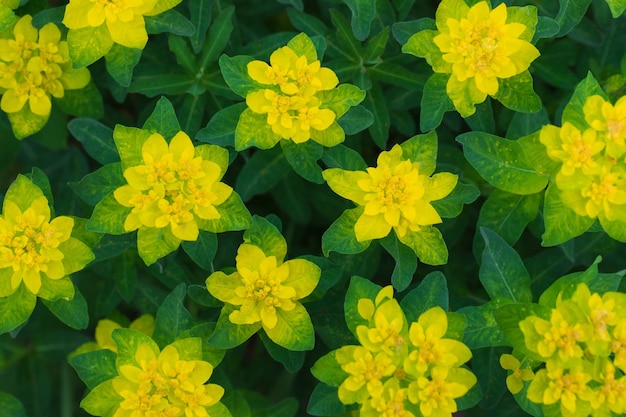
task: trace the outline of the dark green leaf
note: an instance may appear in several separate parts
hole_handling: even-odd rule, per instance
[[[378,82],[372,82],[372,87],[368,92],[366,97],[362,105],[369,110],[374,116],[374,123],[369,127],[369,131],[375,144],[381,149],[385,149],[387,140],[389,135],[390,121],[389,114],[382,88]]]
[[[181,283],[166,297],[158,311],[155,318],[155,325],[152,338],[161,348],[175,341],[180,333],[192,328],[194,324],[193,319],[188,311],[183,304],[187,293],[185,284]]]
[[[374,121],[374,117],[372,113],[360,104],[359,106],[351,107],[349,111],[338,120],[339,124],[344,131],[346,135],[352,135],[362,131],[371,126]],[[335,147],[329,148],[331,149],[336,148]]]
[[[351,25],[354,35],[358,40],[363,41],[368,38],[372,22],[376,13],[376,0],[342,0],[350,9],[352,13]]]
[[[116,43],[105,55],[106,67],[109,73],[115,81],[124,87],[128,87],[130,85],[134,69],[139,62],[142,53],[142,49],[130,48],[120,45]]]
[[[254,195],[262,194],[272,189],[290,170],[289,165],[286,161],[283,152],[277,148],[266,151],[256,151],[243,167],[236,181],[235,189],[241,197],[243,201],[249,201]]]
[[[181,130],[180,126],[177,119],[175,111],[170,101],[166,97],[161,97],[157,102],[153,111],[149,117],[145,122],[142,129],[161,134],[168,141]]]
[[[18,399],[11,395],[0,391],[0,407],[3,411],[3,414],[7,417],[26,417],[26,413],[22,404]]]
[[[325,384],[321,383],[315,387],[308,402],[307,413],[316,416],[335,416],[342,415],[346,410],[346,406],[338,400],[338,389],[335,387],[330,387]]]
[[[203,69],[207,68],[209,64],[216,61],[224,49],[230,38],[231,33],[233,29],[232,17],[234,12],[234,5],[225,9],[219,14],[211,25],[207,36],[203,46],[202,54],[200,57],[200,68]],[[220,58],[220,66],[222,65]]]
[[[400,304],[406,316],[409,323],[416,322],[425,311],[436,306],[440,307],[445,311],[449,309],[448,294],[448,288],[445,275],[441,271],[436,271],[430,273],[422,280],[418,286],[410,291],[401,299]]]
[[[178,35],[188,37],[194,34],[196,29],[192,23],[183,15],[172,9],[171,9],[154,16],[145,16],[146,31],[150,34],[156,34],[165,32],[169,32]]]
[[[194,52],[197,54],[201,51],[207,31],[211,22],[211,13],[214,0],[190,0],[188,3],[191,21],[195,28],[195,32],[190,37],[191,44]]]
[[[82,178],[78,183],[71,183],[69,184],[73,191],[82,199],[89,204],[93,206],[97,204],[106,196],[121,186],[127,184],[122,174],[121,165],[119,162],[106,165]]]
[[[182,37],[170,34],[168,37],[168,44],[170,51],[172,51],[176,57],[176,60],[179,65],[183,67],[191,74],[195,75],[197,71],[196,66],[195,57],[193,53],[189,48],[188,44]]]
[[[199,235],[196,241],[183,241],[182,244],[183,249],[195,263],[205,270],[213,273],[213,262],[217,249],[218,244],[216,234],[200,230]]]
[[[439,74],[435,73],[427,80],[425,84],[420,106],[420,129],[423,131],[429,131],[439,126],[446,112],[454,110],[454,106],[447,94],[446,90],[446,86],[449,78],[449,74]]]
[[[309,141],[299,144],[286,140],[280,142],[283,153],[287,162],[291,165],[295,172],[308,181],[321,185],[324,181],[322,177],[322,171],[317,162],[322,156],[324,151],[322,146],[312,141]]]
[[[112,351],[107,349],[101,349],[94,351],[88,352],[71,357],[68,361],[88,388],[93,390],[98,385],[117,376],[118,372],[115,365],[116,354]]]
[[[331,251],[333,251],[344,254],[354,254],[362,252],[369,247],[371,241],[360,242],[356,240],[354,229],[356,222],[363,212],[363,207],[345,210],[331,225],[324,233],[322,237],[322,250],[325,256],[328,256]]]
[[[391,278],[391,282],[395,290],[399,292],[404,291],[410,284],[417,267],[417,259],[415,253],[408,247],[399,241],[394,233],[390,233],[387,237],[383,238],[380,243],[395,260],[395,266]]]
[[[74,297],[72,300],[59,299],[54,301],[42,300],[44,304],[59,320],[73,329],[80,330],[87,328],[89,321],[89,316],[87,303],[81,292],[76,287]]]

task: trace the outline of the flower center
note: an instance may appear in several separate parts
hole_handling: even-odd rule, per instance
[[[615,198],[619,190],[617,174],[607,174],[601,178],[600,183],[592,183],[585,189],[582,192],[583,197],[588,197],[594,204],[599,205],[605,201],[610,201]]]

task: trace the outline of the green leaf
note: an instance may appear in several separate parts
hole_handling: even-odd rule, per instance
[[[220,110],[212,116],[205,128],[201,129],[196,136],[198,140],[209,143],[222,146],[230,146],[234,147],[235,137],[235,133],[239,119],[242,113],[247,107],[246,103],[242,102],[224,108]]]
[[[235,150],[240,151],[253,146],[262,149],[271,149],[281,140],[281,136],[273,132],[272,128],[267,122],[267,116],[263,114],[254,113],[251,109],[247,108],[241,114],[235,132]]]
[[[520,237],[526,227],[538,214],[541,201],[541,193],[526,195],[519,195],[510,193],[496,189],[487,199],[482,205],[477,223],[478,228],[486,228],[492,230],[501,237],[510,245],[514,245]],[[474,254],[481,253],[483,246],[482,240],[478,238],[478,233],[474,241]]]
[[[10,27],[17,21],[17,17],[16,17],[14,12],[8,7],[9,5],[5,3],[0,7],[0,31],[4,31],[6,29]],[[19,6],[19,1],[15,3]]]
[[[343,145],[338,145],[334,147],[325,149],[321,160],[326,164],[328,168],[339,168],[352,171],[359,170],[364,170],[368,167],[360,154],[356,151]]]
[[[212,0],[191,0],[187,3],[192,24],[195,26],[195,32],[190,36],[190,40],[194,53],[197,54],[202,50],[207,31],[211,22],[211,13],[214,1]]]
[[[537,132],[545,125],[550,123],[548,114],[545,108],[542,108],[539,112],[533,113],[524,113],[516,112],[513,116],[509,124],[505,137],[514,140],[530,135]],[[544,156],[545,154],[545,147],[542,143],[541,145],[544,149]]]
[[[485,347],[500,346],[507,346],[508,342],[504,334],[501,330],[493,315],[493,310],[511,302],[506,299],[497,298],[479,306],[469,306],[461,308],[457,312],[464,315],[467,320],[467,325],[464,332],[463,341],[470,349],[477,349]]]
[[[335,351],[331,351],[317,360],[311,369],[313,376],[322,382],[332,387],[338,387],[350,375],[342,369],[336,358]]]
[[[377,295],[382,288],[379,286],[364,278],[357,276],[351,276],[350,283],[346,293],[344,305],[345,319],[347,325],[352,334],[356,336],[356,328],[360,325],[368,325],[368,320],[361,317],[358,311],[358,303],[360,299],[368,299],[374,302]]]
[[[394,288],[399,292],[404,291],[410,284],[417,267],[417,259],[413,250],[400,242],[397,238],[395,233],[390,233],[388,236],[380,240],[381,244],[385,249],[395,260],[395,264],[391,278],[391,282]]]
[[[196,75],[197,71],[196,66],[196,60],[195,56],[189,47],[187,43],[182,37],[170,34],[168,37],[168,46],[171,52],[173,52],[176,58],[177,63],[184,68],[191,74]]]
[[[117,348],[116,365],[118,369],[124,365],[132,365],[140,368],[140,364],[137,362],[136,355],[137,351],[140,346],[145,345],[157,355],[159,352],[159,348],[155,342],[148,336],[143,333],[136,330],[125,328],[118,328],[113,331],[112,336]]]
[[[248,75],[247,66],[248,63],[254,60],[254,58],[249,56],[240,56],[230,57],[224,54],[219,57],[219,66],[225,82],[235,93],[245,98],[250,92],[258,90],[262,87]]]
[[[88,394],[80,403],[81,408],[93,415],[106,416],[112,416],[115,411],[119,408],[120,403],[124,400],[113,387],[111,379],[99,385],[92,390]]]
[[[181,129],[177,119],[175,111],[170,101],[166,97],[161,97],[157,102],[154,110],[144,124],[143,129],[152,132],[156,132],[160,134],[169,141],[174,135],[178,133]]]
[[[208,231],[214,233],[219,233],[229,231],[243,230],[249,227],[251,219],[250,214],[246,207],[237,193],[232,192],[225,202],[215,207],[220,215],[220,218],[213,220],[208,220],[196,219],[199,229]]]
[[[272,189],[290,170],[289,164],[287,163],[283,152],[279,149],[271,149],[267,151],[256,151],[243,167],[236,181],[235,189],[241,197],[243,201],[247,201],[256,195],[262,194]]]
[[[583,132],[587,129],[589,125],[585,119],[583,108],[587,98],[593,95],[600,95],[606,100],[608,98],[597,81],[590,71],[586,78],[579,83],[563,111],[562,118],[562,123],[569,122],[573,124],[577,129]]]
[[[578,24],[585,14],[589,5],[592,0],[559,0],[559,11],[555,19],[560,26],[560,30],[557,36],[562,36],[568,33]]]
[[[541,98],[533,91],[533,81],[529,71],[525,71],[520,74],[509,78],[499,79],[499,87],[495,97],[500,102],[509,109],[520,112],[533,113],[540,111],[542,107]]]
[[[115,363],[116,359],[116,355],[113,351],[106,349],[101,349],[73,356],[68,360],[69,364],[74,368],[80,378],[91,391],[104,382],[118,376],[118,372]]]
[[[390,119],[385,97],[379,83],[373,81],[372,86],[365,98],[363,105],[366,108],[374,115],[374,123],[369,127],[369,131],[375,144],[381,149],[385,149],[387,140],[389,135],[390,123]]]
[[[377,35],[373,37],[366,43],[366,47],[364,52],[363,57],[365,63],[378,63],[382,62],[381,57],[387,45],[389,38],[389,27],[385,27],[384,29],[380,31]]]
[[[542,246],[554,246],[565,242],[586,232],[594,223],[595,219],[585,216],[579,216],[561,200],[560,191],[552,182],[548,187],[545,193],[543,212],[543,216],[545,225],[545,231],[542,237]]]
[[[230,349],[243,343],[247,340],[261,328],[261,323],[259,322],[254,324],[242,325],[233,324],[228,317],[236,308],[227,304],[222,309],[214,331],[208,340],[209,345],[222,349]]]
[[[482,227],[480,230],[485,242],[485,247],[482,257],[482,261],[479,272],[479,278],[483,286],[489,295],[491,299],[501,298],[510,300],[521,303],[532,301],[532,294],[530,286],[530,277],[521,259],[515,250],[509,246],[505,240],[489,229]]]
[[[0,391],[0,407],[3,411],[3,414],[7,417],[26,417],[26,413],[22,404],[18,399],[11,395]]]
[[[93,119],[87,118],[74,118],[68,124],[68,128],[71,133],[83,146],[90,156],[103,165],[112,163],[120,160],[113,138],[113,132],[110,128],[99,122]]]
[[[155,318],[155,325],[152,337],[155,342],[162,348],[174,342],[181,332],[191,329],[194,324],[192,316],[183,304],[187,293],[185,284],[181,283],[166,297],[158,311]]]
[[[415,232],[408,230],[405,235],[399,238],[400,241],[411,248],[417,256],[421,262],[430,265],[443,265],[447,263],[448,257],[448,251],[440,231],[436,227],[430,226],[423,226],[419,231]]]
[[[143,145],[152,133],[150,131],[133,127],[129,127],[117,124],[113,132],[113,138],[122,163],[122,170],[125,170],[131,167],[145,164],[142,153],[142,149]]]
[[[232,18],[234,11],[234,6],[230,6],[222,10],[210,27],[206,40],[203,47],[202,54],[200,58],[200,68],[207,68],[209,64],[216,61],[226,46],[230,39],[233,28]],[[220,59],[220,67],[222,67],[221,58]],[[247,76],[247,71],[245,73]]]
[[[371,126],[374,121],[374,117],[372,113],[363,106],[356,106],[349,109],[346,114],[337,121],[339,125],[344,131],[346,135],[352,135],[362,131]]]
[[[135,294],[137,285],[137,267],[135,263],[135,255],[134,251],[125,251],[119,258],[118,262],[114,262],[111,274],[113,275],[117,289],[125,302],[131,302]]]
[[[325,256],[328,256],[331,251],[333,251],[344,254],[354,254],[362,252],[369,247],[371,241],[360,242],[356,240],[354,229],[356,222],[363,212],[363,207],[356,207],[358,208],[348,209],[343,212],[340,217],[336,219],[324,233],[322,237],[322,250]]]
[[[322,170],[316,162],[322,157],[324,150],[322,146],[312,141],[308,141],[300,144],[287,140],[282,140],[280,144],[286,160],[299,175],[308,181],[313,183],[320,184],[324,183],[322,176]]]
[[[356,106],[363,101],[366,95],[364,91],[357,87],[351,84],[341,84],[334,89],[317,92],[316,97],[323,103],[322,108],[327,108],[333,111],[336,115],[338,119],[341,119],[351,107]]]
[[[143,49],[129,48],[116,43],[115,43],[105,55],[106,68],[108,72],[116,82],[125,87],[130,85],[134,69],[139,62]]]
[[[332,23],[337,29],[337,50],[343,57],[357,62],[361,60],[362,48],[359,41],[354,36],[350,26],[341,14],[334,9],[330,9],[331,19]]]
[[[475,132],[468,132],[457,137],[457,141],[463,144],[465,157],[481,176],[491,184],[500,189],[517,194],[533,194],[545,189],[549,179],[540,175],[532,168],[526,159],[520,145],[516,142],[485,133]]]
[[[109,192],[95,207],[91,217],[88,222],[86,227],[89,231],[102,233],[106,233],[118,235],[127,233],[124,227],[124,222],[127,216],[131,212],[131,208],[121,206],[114,197],[113,192]]]
[[[305,56],[308,62],[313,62],[319,59],[321,60],[317,53],[316,48],[311,38],[304,33],[300,33],[294,37],[288,42],[287,46],[291,48],[298,56]]]
[[[122,174],[121,164],[118,162],[106,165],[87,175],[77,183],[69,183],[71,189],[82,199],[89,204],[93,206],[97,204],[110,193],[121,186],[127,184]]]
[[[281,262],[285,259],[287,252],[287,244],[284,238],[276,227],[266,219],[257,215],[252,217],[252,224],[245,232],[243,238],[245,243],[257,246],[261,249],[266,256],[275,256],[277,261]]]
[[[405,45],[413,35],[423,30],[437,30],[434,18],[422,18],[417,20],[405,21],[399,21],[393,24],[392,29],[392,33],[394,37],[400,45]]]
[[[133,81],[127,92],[136,93],[140,93],[149,97],[153,97],[164,94],[173,95],[183,94],[189,91],[192,86],[197,82],[196,78],[190,74],[147,74],[137,71]]]
[[[181,240],[174,236],[169,225],[164,228],[155,228],[139,227],[137,235],[137,247],[139,255],[147,266],[151,265],[160,259],[174,251],[179,247]]]
[[[409,323],[416,322],[425,311],[436,306],[440,307],[445,311],[449,309],[448,292],[448,288],[445,275],[439,271],[434,271],[425,276],[418,286],[410,291],[401,299],[400,304],[404,312]]]
[[[294,351],[286,349],[278,345],[269,339],[267,335],[263,332],[259,333],[261,340],[267,351],[273,359],[281,363],[288,372],[298,372],[303,366],[305,357],[305,353],[300,351]]]
[[[84,88],[69,90],[65,90],[63,98],[56,98],[55,102],[62,111],[67,114],[78,117],[89,117],[99,119],[104,116],[104,105],[102,96],[93,82],[89,82]]]
[[[38,298],[30,292],[23,283],[20,284],[15,292],[9,296],[0,298],[0,334],[3,334],[12,331],[27,321],[34,309]]]
[[[466,122],[471,129],[475,131],[479,131],[489,133],[494,133],[495,129],[495,122],[492,108],[490,99],[489,99],[480,104],[476,104],[475,113],[465,119]]]
[[[420,175],[430,175],[435,171],[438,147],[437,133],[434,130],[425,134],[416,135],[401,143],[403,158],[407,157],[412,162],[418,162],[420,165]]]
[[[613,18],[617,18],[623,14],[626,9],[626,1],[624,0],[606,0],[607,3],[611,11]]]
[[[440,125],[446,112],[454,110],[455,108],[446,91],[446,86],[449,78],[449,74],[442,74],[434,73],[425,83],[420,106],[420,130],[427,131],[434,129]]]
[[[146,31],[150,34],[156,34],[165,32],[169,32],[181,36],[188,37],[194,34],[196,30],[194,26],[186,17],[174,10],[171,9],[153,16],[144,16],[146,28]]]
[[[73,299],[69,300],[63,299],[58,299],[54,301],[50,301],[42,299],[43,304],[61,321],[73,329],[80,330],[87,328],[89,321],[89,316],[87,302],[81,292],[76,287]]]
[[[54,280],[48,279],[43,279],[37,297],[48,300],[66,299],[73,299],[75,292],[75,288],[73,283],[69,276],[62,277],[64,278]],[[63,253],[71,253],[73,252],[66,252],[64,247]]]
[[[311,36],[319,35],[324,36],[330,32],[329,28],[319,19],[311,15],[295,9],[288,8],[287,13],[291,22],[295,28]]]
[[[36,133],[42,130],[48,121],[50,116],[51,115],[42,116],[34,114],[30,109],[29,105],[26,103],[20,111],[13,113],[8,113],[7,115],[10,122],[13,133],[17,139],[23,139]]]
[[[429,78],[426,76],[407,69],[406,67],[388,62],[382,62],[382,63],[369,67],[368,68],[367,72],[372,78],[385,83],[408,89],[419,91],[423,90]]]
[[[542,38],[550,38],[555,37],[558,33],[560,29],[559,23],[553,19],[549,17],[545,16],[538,16],[538,20],[536,30],[532,42],[534,45],[536,41]]]
[[[545,306],[531,303],[510,303],[494,309],[492,313],[498,325],[505,335],[509,346],[513,347],[523,354],[534,360],[538,360],[543,362],[543,359],[534,352],[529,350],[526,346],[524,335],[519,327],[519,323],[527,317],[532,316],[536,316],[549,321],[552,309]]]
[[[331,387],[320,382],[314,389],[308,402],[307,413],[314,416],[334,416],[343,415],[346,410],[346,406],[342,403],[340,401],[338,397],[338,389],[335,387]]]
[[[74,29],[69,31],[67,37],[68,46],[70,58],[74,67],[79,68],[88,66],[107,54],[110,51],[114,44],[106,25],[101,25],[96,27],[87,27],[79,29]]]
[[[342,0],[350,9],[352,13],[351,24],[354,35],[358,40],[363,41],[368,38],[372,22],[376,13],[376,0]]]
[[[213,272],[213,262],[217,249],[218,244],[216,234],[200,230],[199,235],[196,241],[183,241],[182,244],[183,249],[195,263],[206,271]]]
[[[464,205],[474,202],[480,195],[480,191],[475,185],[457,182],[456,186],[449,195],[440,200],[434,201],[431,204],[442,218],[454,218],[461,214]]]

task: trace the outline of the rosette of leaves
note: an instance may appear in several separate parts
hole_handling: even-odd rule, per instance
[[[171,103],[163,98],[157,104],[154,111],[146,121],[141,129],[117,125],[110,137],[110,130],[96,122],[83,119],[74,122],[72,128],[82,137],[89,134],[86,130],[91,126],[98,126],[102,140],[107,142],[107,148],[116,147],[119,155],[109,154],[111,159],[121,159],[121,161],[108,164],[82,179],[73,189],[86,201],[96,206],[87,224],[89,230],[116,235],[120,235],[137,230],[137,248],[140,256],[148,266],[177,249],[183,241],[184,250],[201,265],[206,265],[205,250],[207,246],[215,248],[216,243],[215,233],[245,229],[250,224],[250,214],[237,194],[232,188],[220,181],[228,166],[228,151],[217,146],[204,144],[194,148],[187,135],[182,132]],[[98,152],[94,147],[93,154]]]
[[[415,136],[379,155],[377,167],[368,167],[359,154],[351,154],[344,162],[345,166],[324,170],[324,177],[333,191],[355,203],[356,207],[347,209],[331,225],[322,237],[322,249],[327,256],[331,251],[346,254],[356,254],[365,251],[373,240],[379,240],[381,245],[392,255],[397,263],[390,281],[397,290],[404,290],[410,284],[417,265],[416,257],[425,264],[440,265],[447,263],[448,251],[442,235],[435,225],[442,222],[442,218],[454,218],[460,214],[464,204],[472,203],[480,194],[474,185],[458,182],[455,174],[442,172],[435,173],[438,143],[435,131]]]
[[[384,288],[357,276],[352,277],[344,302],[346,324],[359,344],[345,345],[321,357],[310,370],[320,382],[312,393],[307,412],[314,415],[335,415],[358,408],[360,415],[375,416],[389,409],[403,411],[404,415],[449,416],[456,411],[470,407],[481,398],[480,388],[473,373],[462,366],[473,355],[462,342],[466,319],[461,315],[446,311],[448,307],[446,280],[442,274],[434,273],[427,276],[419,286],[406,294],[399,302],[393,296],[393,289],[389,286]]]
[[[228,275],[220,271],[214,273],[206,279],[207,289],[212,296],[225,303],[220,313],[214,332],[209,340],[210,344],[219,348],[228,349],[241,344],[257,332],[262,331],[262,339],[271,354],[283,358],[287,350],[299,352],[312,349],[315,341],[313,324],[309,315],[301,301],[311,294],[320,280],[321,269],[314,263],[304,257],[284,261],[287,251],[286,241],[277,228],[265,218],[254,216],[251,227],[244,232],[244,242],[238,249],[236,260],[236,271]]]
[[[47,308],[64,323],[73,328],[80,329],[87,327],[89,321],[86,301],[71,279],[71,274],[81,270],[95,258],[90,248],[98,241],[98,237],[84,231],[84,220],[67,216],[54,216],[53,201],[47,176],[38,170],[34,170],[30,178],[20,174],[9,188],[4,196],[0,221],[0,334],[14,330],[27,321],[34,309],[39,296]]]
[[[589,74],[577,87],[563,110],[561,126],[545,125],[540,130],[516,140],[510,140],[486,133],[472,132],[460,135],[456,140],[463,144],[465,157],[486,181],[498,189],[489,198],[481,211],[481,218],[490,220],[490,227],[502,227],[505,240],[510,244],[515,243],[527,225],[542,211],[545,231],[542,235],[542,246],[552,246],[561,244],[590,230],[603,230],[614,239],[626,242],[626,201],[622,190],[625,179],[623,157],[624,147],[622,125],[626,125],[623,104],[614,106],[593,75]],[[501,205],[509,207],[514,200],[519,209],[497,214],[494,210],[502,212]],[[484,226],[483,220],[479,219],[478,226]],[[507,221],[502,217],[506,213]]]

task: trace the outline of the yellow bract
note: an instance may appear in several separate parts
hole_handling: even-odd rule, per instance
[[[363,213],[356,222],[354,231],[357,241],[361,242],[386,237],[393,227],[398,237],[402,237],[409,231],[418,232],[421,227],[441,223],[442,219],[430,202],[441,199],[448,195],[456,186],[457,176],[449,173],[439,173],[429,176],[420,173],[420,164],[404,158],[401,145],[394,145],[393,149],[380,153],[377,167],[368,167],[366,172],[360,171],[347,171],[335,168],[325,170],[322,175],[332,190],[341,196],[351,200],[364,208]]]
[[[299,300],[310,294],[316,287],[320,277],[321,271],[316,265],[303,259],[296,259],[283,262],[275,256],[267,256],[259,247],[249,244],[242,244],[237,251],[236,264],[237,271],[232,274],[227,275],[222,272],[216,272],[207,278],[206,282],[208,291],[216,298],[231,305],[239,307],[229,315],[229,320],[236,324],[249,324],[260,323],[264,329],[274,329],[281,320],[279,313],[288,314],[300,304]]]
[[[508,354],[503,354],[500,358],[500,364],[503,369],[512,371],[512,373],[507,376],[506,381],[507,387],[512,394],[516,394],[523,389],[523,381],[533,380],[534,374],[532,370],[528,368],[522,369],[520,361],[512,355]]]
[[[205,407],[215,405],[224,394],[224,390],[221,386],[214,384],[205,384],[213,372],[213,366],[207,362],[199,360],[181,360],[179,353],[173,345],[166,346],[161,352],[156,353],[146,344],[138,346],[135,357],[136,365],[123,365],[119,367],[120,375],[112,380],[113,388],[123,399],[112,417],[158,416],[177,417],[209,417]]]
[[[141,227],[156,228],[170,227],[174,236],[181,240],[193,241],[197,239],[199,231],[196,219],[217,219],[221,217],[215,207],[223,203],[232,193],[231,187],[219,181],[224,173],[219,165],[197,154],[189,136],[180,130],[172,139],[169,145],[160,134],[154,133],[146,140],[142,147],[143,164],[127,168],[123,174],[129,184],[116,189],[114,193],[115,199],[123,206],[133,208],[125,220],[124,227],[126,231],[132,231]]]
[[[555,182],[564,203],[580,216],[600,219],[600,221],[626,221],[626,161],[624,157],[626,150],[626,97],[620,98],[614,106],[597,94],[587,98],[583,107],[584,118],[589,127],[582,131],[566,120],[561,128],[550,125],[544,126],[540,132],[540,141],[546,146],[548,157],[562,164],[556,175]]]
[[[311,129],[322,131],[328,128],[336,119],[335,113],[329,109],[323,108],[323,104],[315,94],[320,91],[331,90],[337,86],[338,80],[334,72],[327,68],[321,67],[319,60],[309,62],[305,56],[298,56],[290,47],[286,46],[275,50],[270,57],[270,65],[261,61],[253,61],[247,64],[248,75],[254,80],[268,88],[257,90],[249,93],[246,97],[246,103],[253,112],[260,114],[267,114],[267,123],[272,127],[272,131],[284,139],[290,139],[297,143],[305,142],[311,138]]]
[[[181,0],[170,1],[160,0],[71,0],[66,7],[63,24],[71,30],[105,25],[114,43],[131,48],[143,49],[147,43],[148,37],[146,30],[144,16],[154,16],[177,5]]]
[[[0,269],[7,268],[12,268],[10,288],[13,293],[23,281],[30,293],[38,294],[41,287],[43,278],[58,280],[68,275],[62,261],[66,255],[59,249],[59,245],[69,239],[74,223],[72,218],[64,216],[59,216],[50,221],[50,211],[47,199],[43,195],[33,201],[30,207],[23,211],[13,201],[5,200],[3,206],[3,212],[0,218]]]
[[[65,90],[79,89],[85,87],[90,79],[90,73],[86,68],[74,69],[70,60],[66,41],[61,41],[61,33],[55,24],[49,23],[45,25],[39,30],[32,26],[32,18],[29,14],[18,20],[13,29],[13,38],[5,39],[0,39],[0,92],[2,96],[0,107],[5,113],[15,113],[21,111],[27,102],[31,112],[39,116],[49,116],[51,109],[51,96],[58,98],[63,97]]]
[[[539,56],[538,50],[530,43],[519,38],[527,28],[522,23],[507,23],[507,7],[503,3],[491,11],[489,2],[483,1],[471,7],[466,6],[464,2],[458,0],[444,1],[437,12],[437,27],[440,33],[432,39],[443,54],[443,60],[451,65],[450,70],[452,74],[447,86],[447,91],[454,102],[459,93],[468,89],[477,93],[476,102],[481,102],[489,95],[493,96],[497,93],[499,86],[498,80],[512,77],[525,71],[533,60]],[[443,3],[453,3],[463,11],[454,16],[447,15]]]

